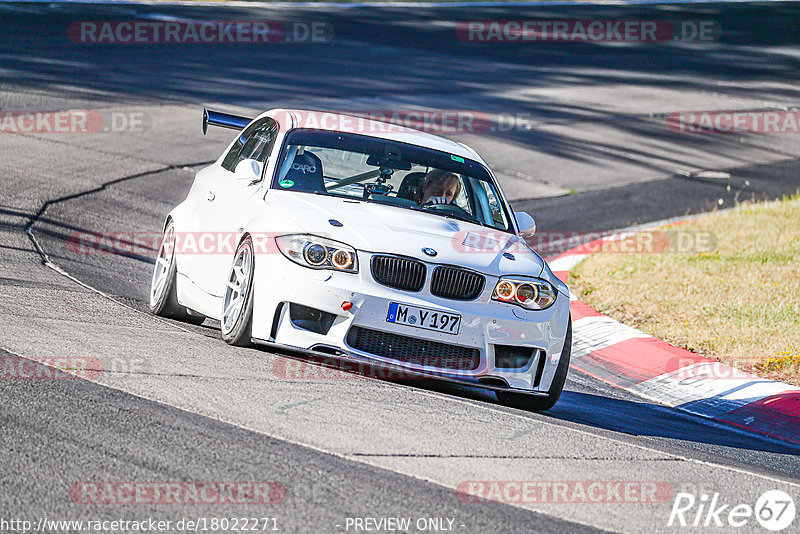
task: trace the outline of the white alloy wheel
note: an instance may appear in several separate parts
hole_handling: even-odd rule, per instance
[[[221,320],[221,330],[223,339],[227,342],[234,345],[246,345],[250,343],[250,338],[252,311],[252,291],[254,267],[254,249],[250,236],[244,238],[237,248],[226,283],[223,300],[223,308]]]
[[[203,323],[205,316],[189,310],[178,302],[176,285],[177,267],[175,255],[176,237],[173,220],[170,220],[165,228],[156,258],[151,284],[149,299],[149,308],[151,312],[157,315],[195,324]]]
[[[173,224],[170,222],[163,236],[158,252],[151,282],[150,301],[150,307],[153,311],[159,302],[163,301],[165,296],[165,290],[169,284],[170,272],[174,259],[175,237]]]

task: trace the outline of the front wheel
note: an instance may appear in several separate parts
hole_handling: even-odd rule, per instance
[[[198,314],[190,314],[186,308],[180,305],[177,299],[176,281],[177,269],[174,252],[176,240],[173,221],[171,219],[165,229],[158,251],[151,281],[149,304],[150,311],[156,315],[175,319],[200,325],[206,317]]]
[[[572,328],[570,315],[564,346],[557,369],[547,396],[543,397],[510,392],[497,391],[496,396],[501,403],[508,406],[529,411],[544,411],[553,407],[558,400],[564,387],[569,367],[569,362],[571,354]]]
[[[223,300],[223,309],[221,321],[221,331],[223,340],[232,345],[241,346],[250,345],[252,336],[252,320],[253,300],[252,296],[254,268],[254,250],[251,237],[247,236],[241,242],[237,248],[226,284]]]

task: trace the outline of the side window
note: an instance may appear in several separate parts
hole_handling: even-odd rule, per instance
[[[480,184],[486,194],[492,219],[492,225],[498,228],[508,228],[508,224],[499,200],[493,188],[490,183],[484,181],[480,181]]]
[[[235,170],[237,164],[244,159],[253,159],[265,164],[273,147],[276,138],[278,127],[277,123],[272,119],[267,117],[256,122],[245,128],[224,158],[222,163],[222,167],[232,172]]]

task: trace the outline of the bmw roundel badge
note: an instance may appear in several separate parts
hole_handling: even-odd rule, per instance
[[[422,247],[422,252],[427,255],[433,257],[437,255],[437,251],[433,249],[428,247],[424,247],[423,249]]]

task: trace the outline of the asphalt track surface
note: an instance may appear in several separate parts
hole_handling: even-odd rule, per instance
[[[4,357],[98,357],[105,370],[97,380],[0,380],[0,519],[100,519],[274,517],[283,532],[353,532],[355,518],[450,518],[455,532],[703,531],[704,527],[667,527],[673,498],[657,503],[470,503],[459,500],[454,488],[466,480],[590,481],[657,481],[694,495],[719,493],[723,503],[753,503],[767,489],[781,489],[800,500],[800,448],[759,437],[652,404],[573,371],[558,406],[543,415],[501,407],[490,393],[447,386],[359,379],[285,380],[274,369],[293,355],[225,346],[212,320],[198,327],[152,318],[143,312],[153,261],[150,255],[75,254],[66,244],[73,232],[158,231],[166,213],[185,196],[195,171],[219,155],[231,132],[200,133],[200,112],[203,104],[248,113],[277,106],[351,110],[414,108],[474,110],[522,118],[527,126],[445,134],[475,146],[496,170],[515,207],[535,215],[540,231],[600,231],[733,205],[736,200],[777,197],[798,190],[798,135],[687,135],[668,130],[665,116],[680,110],[789,109],[798,104],[800,9],[794,4],[735,4],[476,8],[299,8],[46,4],[0,4],[0,97],[3,110],[97,109],[106,116],[143,117],[143,129],[89,134],[1,134],[0,279],[0,344]],[[69,41],[67,27],[80,20],[167,20],[173,17],[210,20],[324,21],[335,30],[325,43],[185,45],[85,45]],[[466,43],[456,39],[454,21],[518,18],[713,20],[723,32],[709,43]],[[275,505],[78,504],[69,499],[70,486],[86,482],[275,481],[287,488],[286,500]],[[24,228],[31,226],[38,246],[65,274],[46,267]],[[754,518],[737,532],[763,532]]]

